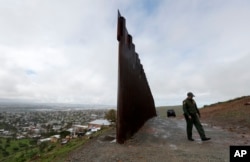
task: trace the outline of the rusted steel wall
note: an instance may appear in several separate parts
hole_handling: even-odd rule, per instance
[[[117,38],[119,42],[118,71],[118,88],[117,111],[117,143],[123,143],[142,127],[142,125],[149,119],[156,116],[156,112],[155,108],[154,101],[143,67],[141,63],[138,55],[135,51],[135,46],[132,41],[132,37],[127,31],[125,18],[120,15],[119,10],[118,13]]]

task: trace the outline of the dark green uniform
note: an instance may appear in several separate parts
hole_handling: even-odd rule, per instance
[[[200,122],[199,117],[198,118],[197,113],[200,117],[200,113],[194,100],[188,98],[183,101],[183,108],[184,114],[187,124],[187,135],[188,139],[192,139],[192,129],[194,124],[196,128],[202,140],[206,138],[205,133],[203,127]],[[188,117],[191,116],[191,119]]]

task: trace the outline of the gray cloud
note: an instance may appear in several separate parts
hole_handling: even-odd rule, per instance
[[[246,85],[250,80],[247,69],[250,52],[249,44],[250,40],[249,2],[244,0],[240,1],[198,1],[194,0],[186,1],[158,1],[152,6],[150,2],[129,0],[120,2],[114,0],[106,1],[95,0],[91,1],[76,0],[71,2],[54,0],[33,1],[3,0],[0,3],[0,20],[1,24],[0,31],[0,98],[25,99],[47,102],[64,102],[116,104],[117,84],[117,63],[118,43],[116,39],[117,8],[126,17],[128,30],[133,36],[133,40],[147,76],[155,101],[156,105],[166,105],[181,104],[188,91],[193,91],[196,95],[198,104],[203,105],[249,94],[250,90]]]

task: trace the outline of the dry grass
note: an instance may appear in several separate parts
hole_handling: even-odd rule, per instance
[[[229,130],[232,131],[243,133],[250,133],[250,105],[246,105],[244,104],[250,101],[250,96],[245,96],[243,97],[238,98],[228,101],[222,102],[208,106],[203,107],[205,108],[200,109],[200,111],[202,115],[202,119],[212,125],[220,126],[221,127]]]

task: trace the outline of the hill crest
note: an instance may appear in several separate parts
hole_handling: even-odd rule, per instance
[[[204,106],[204,107],[200,109],[200,111],[202,115],[202,121],[205,121],[213,126],[215,126],[213,125],[219,126],[230,131],[237,132],[245,134],[249,134],[250,132],[250,117],[249,119],[250,113],[250,96],[244,96],[242,97],[241,97],[230,100],[209,105],[210,106]]]

